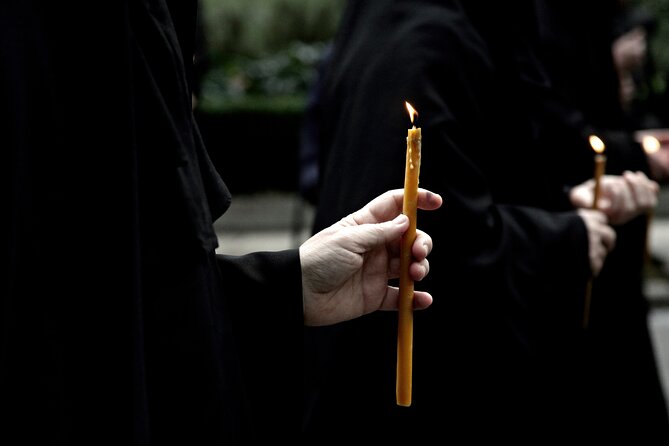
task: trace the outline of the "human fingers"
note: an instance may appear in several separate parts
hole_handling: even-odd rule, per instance
[[[415,240],[412,246],[412,255],[416,260],[420,260],[426,258],[433,249],[433,243],[432,239],[428,234],[423,231],[417,229],[416,233],[417,235]]]
[[[622,175],[629,186],[635,203],[640,211],[646,211],[656,206],[657,202],[657,194],[659,190],[659,187],[657,183],[648,179],[646,175],[642,172],[633,172],[627,171]]]
[[[620,223],[629,218],[629,215],[635,212],[636,206],[632,193],[630,185],[624,180],[622,176],[613,176],[607,175],[602,178],[602,199],[599,204],[598,208],[606,213],[610,220],[614,223]]]
[[[430,267],[428,259],[424,258],[425,259],[412,261],[409,267],[409,273],[412,280],[417,281],[423,280],[429,273]],[[395,257],[390,260],[387,273],[389,279],[396,279],[400,277],[400,270],[401,262],[399,257]]]
[[[576,186],[571,189],[569,196],[572,204],[575,208],[588,208],[592,206],[594,184],[594,180],[591,179],[581,184]]]
[[[414,291],[414,309],[419,310],[424,309],[430,306],[433,302],[433,298],[430,293],[422,291]]]
[[[418,200],[417,205],[419,209],[424,210],[435,210],[439,208],[443,203],[443,198],[438,194],[426,189],[418,188]]]
[[[609,248],[606,243],[605,238],[599,230],[599,227],[595,227],[593,231],[591,231],[591,235],[589,239],[589,248],[591,268],[593,276],[597,276],[602,269],[605,259],[609,252]]]
[[[390,221],[383,221],[379,223],[372,223],[353,225],[345,227],[340,231],[342,243],[346,249],[358,253],[368,252],[384,245],[398,245],[398,241],[402,235],[409,227],[409,220],[407,216],[400,214]]]
[[[584,223],[587,230],[588,238],[588,252],[592,274],[596,276],[602,268],[605,258],[615,244],[615,233],[611,227],[607,225],[607,218],[605,214],[598,210],[586,209],[579,209],[578,212]]]
[[[420,281],[424,279],[429,273],[430,268],[428,259],[422,259],[424,260],[413,262],[410,266],[410,275],[413,281]]]
[[[591,256],[591,266],[594,277],[598,275],[603,267],[606,258],[615,245],[615,231],[607,225],[601,225],[596,228],[596,235],[590,248]]]
[[[612,251],[615,246],[616,240],[616,234],[613,228],[606,224],[598,225],[598,231],[600,236],[601,244],[607,249],[607,253]]]
[[[607,253],[611,251],[614,248],[616,239],[616,234],[612,227],[607,224],[608,220],[607,216],[602,212],[598,210],[588,210],[584,209],[579,211],[579,212],[586,222],[589,231],[595,238],[595,244],[600,244],[605,248]]]
[[[402,189],[396,189],[387,192],[377,197],[361,209],[347,217],[348,221],[347,224],[357,224],[376,223],[392,219],[402,212],[403,205],[404,193]],[[417,205],[419,209],[426,210],[434,210],[442,206],[443,200],[440,195],[425,189],[418,188]]]
[[[382,302],[380,309],[383,310],[392,311],[397,310],[399,295],[399,289],[396,287],[388,286],[386,295]],[[429,293],[422,291],[415,291],[413,301],[415,311],[416,310],[424,309],[430,306],[433,302],[433,298]]]
[[[419,260],[426,257],[432,251],[433,245],[432,238],[426,233],[420,229],[416,229],[416,238],[412,246],[412,257]],[[391,256],[396,257],[400,255],[401,245],[398,243],[391,243],[387,246]]]

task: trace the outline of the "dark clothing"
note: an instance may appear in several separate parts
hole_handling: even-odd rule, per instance
[[[615,68],[611,49],[615,35],[613,28],[614,18],[618,12],[615,0],[595,0],[586,3],[573,0],[559,2],[535,0],[537,6],[538,28],[537,51],[551,81],[554,97],[543,105],[548,111],[547,120],[557,127],[543,143],[559,147],[576,147],[571,156],[561,157],[562,169],[568,176],[566,180],[576,183],[592,176],[592,150],[587,142],[587,135],[597,134],[606,143],[607,173],[618,174],[625,170],[635,170],[648,171],[647,161],[640,144],[634,141],[631,124],[627,119],[619,98],[619,79]]]
[[[566,381],[561,396],[566,400],[579,400],[582,404],[573,412],[574,432],[600,439],[633,438],[646,444],[666,444],[669,440],[669,418],[648,327],[648,304],[643,292],[644,251],[646,244],[647,218],[643,216],[616,228],[617,237],[615,249],[609,254],[599,277],[594,281],[590,326],[581,348],[581,373],[571,381]],[[536,0],[540,33],[539,51],[556,93],[554,100],[546,103],[554,130],[542,143],[557,153],[571,146],[573,154],[562,158],[562,170],[567,173],[567,181],[578,183],[593,176],[592,149],[577,145],[578,135],[597,134],[606,143],[607,173],[620,174],[625,170],[649,172],[646,156],[640,144],[635,141],[618,96],[619,81],[612,55],[615,18],[620,13],[618,2],[610,0],[597,0],[589,2]]]
[[[314,230],[324,228],[387,188],[403,187],[406,128],[411,125],[404,104],[405,99],[416,108],[423,137],[420,185],[443,195],[444,207],[429,215],[418,214],[418,225],[433,237],[435,248],[430,256],[431,276],[416,286],[430,291],[436,300],[429,310],[415,314],[414,339],[413,404],[409,409],[395,406],[396,314],[379,313],[333,327],[305,329],[306,411],[304,429],[308,443],[319,444],[320,434],[337,441],[357,435],[382,443],[406,436],[420,443],[445,436],[470,440],[529,439],[556,426],[550,403],[554,398],[544,370],[556,367],[579,339],[583,292],[589,271],[586,232],[582,221],[569,205],[561,183],[556,183],[551,154],[536,144],[538,128],[530,110],[549,87],[529,48],[528,36],[535,31],[530,21],[517,22],[519,9],[494,1],[485,15],[480,2],[378,0],[349,2],[335,45],[330,68],[324,80],[321,129],[321,193]]]
[[[213,254],[218,242],[211,223],[226,211],[231,197],[209,160],[192,115],[189,80],[197,2],[151,0],[115,2],[91,8],[88,2],[12,1],[0,5],[0,94],[3,119],[0,124],[4,150],[2,204],[7,211],[4,245],[7,266],[0,274],[0,444],[55,444],[213,444],[265,436],[295,438],[299,428],[297,412],[273,408],[290,400],[299,384],[294,372],[279,361],[298,351],[302,315],[300,267],[297,251],[232,258]],[[276,298],[277,291],[290,300]]]

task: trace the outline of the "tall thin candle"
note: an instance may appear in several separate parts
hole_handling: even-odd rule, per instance
[[[601,192],[601,177],[604,175],[606,162],[606,156],[604,155],[605,145],[601,139],[595,135],[591,135],[589,138],[590,145],[596,153],[594,159],[595,164],[594,175],[595,184],[594,185],[592,209],[598,209],[598,203]],[[585,299],[583,319],[583,327],[588,329],[590,315],[590,311],[592,296],[593,278],[591,277],[587,284]]]
[[[412,128],[408,130],[405,169],[403,213],[409,217],[409,227],[403,236],[401,242],[398,324],[396,395],[397,405],[410,407],[412,397],[413,315],[414,283],[409,274],[409,269],[412,258],[411,249],[416,237],[416,224],[418,185],[421,157],[421,128],[416,128],[413,124],[417,111],[406,101],[406,106],[411,118]]]

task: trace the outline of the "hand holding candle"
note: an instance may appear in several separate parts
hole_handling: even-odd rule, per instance
[[[398,311],[397,375],[396,386],[396,396],[397,404],[401,406],[410,406],[412,393],[412,359],[413,337],[413,308],[414,284],[409,274],[409,269],[412,259],[411,248],[416,237],[416,225],[418,182],[421,158],[421,129],[414,126],[408,130],[405,170],[403,213],[409,217],[410,224],[401,241],[399,298]],[[412,125],[417,112],[407,101],[406,106],[411,118]]]
[[[605,149],[605,145],[601,139],[595,135],[591,135],[589,138],[590,145],[596,153],[594,159],[595,164],[594,175],[595,184],[594,185],[592,209],[598,209],[598,203],[601,192],[601,179],[605,171],[606,157],[603,153]],[[583,320],[583,327],[587,328],[589,323],[589,319],[593,282],[593,278],[591,277],[588,282],[586,290]]]

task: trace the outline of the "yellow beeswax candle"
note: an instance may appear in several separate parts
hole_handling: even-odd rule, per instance
[[[599,198],[601,194],[601,179],[605,172],[606,157],[603,153],[605,149],[605,145],[601,139],[594,135],[590,135],[589,140],[591,146],[595,152],[594,163],[595,161],[594,176],[595,183],[594,187],[592,209],[597,209]],[[591,277],[587,284],[585,299],[583,319],[583,327],[587,328],[589,324],[590,310],[592,297],[593,278]]]
[[[412,259],[411,249],[416,237],[416,224],[418,185],[421,157],[421,129],[414,126],[408,130],[407,140],[403,208],[403,213],[409,217],[409,227],[403,236],[401,242],[400,273],[398,315],[397,371],[396,390],[396,401],[399,406],[410,406],[412,395],[412,361],[413,339],[413,311],[414,283],[409,274],[409,269]],[[412,124],[417,113],[407,101],[406,105],[410,115]]]

